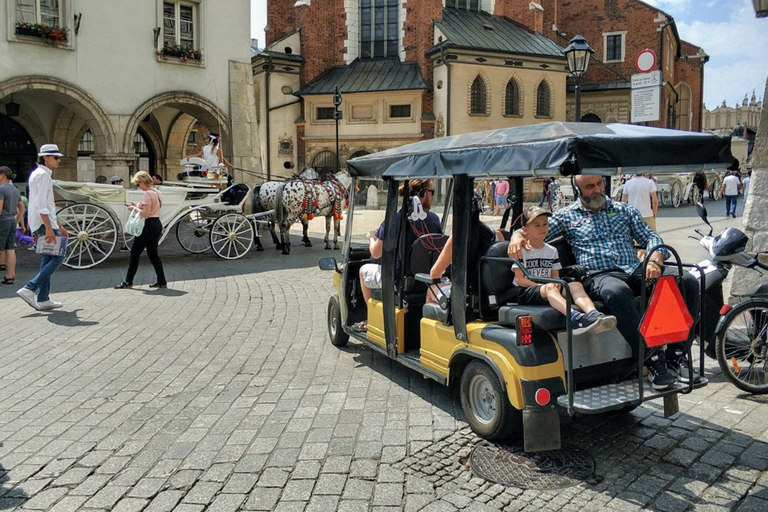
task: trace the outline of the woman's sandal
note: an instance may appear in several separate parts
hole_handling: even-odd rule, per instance
[[[0,281],[0,283],[8,285],[13,285],[15,280],[15,278],[11,278],[5,277]]]
[[[7,270],[7,265],[5,264],[0,264],[0,271],[4,271]]]

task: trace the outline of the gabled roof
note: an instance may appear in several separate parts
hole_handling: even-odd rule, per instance
[[[443,21],[434,23],[443,33],[447,40],[442,43],[455,48],[461,48],[556,58],[565,60],[562,47],[542,34],[538,34],[504,17],[491,15],[486,13],[456,9],[443,9]],[[433,51],[435,47],[427,53]]]
[[[429,89],[422,78],[418,63],[412,62],[401,63],[398,58],[389,58],[385,59],[363,60],[358,59],[345,66],[337,66],[313,82],[308,84],[294,94],[298,96],[321,94],[333,94],[337,85],[341,93],[348,93],[427,89]]]

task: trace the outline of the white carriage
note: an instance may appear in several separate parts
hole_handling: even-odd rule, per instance
[[[256,233],[253,220],[242,214],[244,204],[250,193],[250,188],[245,185],[236,185],[222,189],[205,183],[184,183],[180,186],[170,185],[157,186],[164,196],[160,219],[164,227],[161,237],[161,244],[173,231],[182,248],[191,253],[201,253],[211,249],[219,256],[226,259],[236,259],[245,255],[253,245]],[[91,268],[105,261],[116,249],[120,240],[124,248],[130,244],[132,237],[126,235],[124,227],[130,213],[127,204],[132,201],[140,202],[142,190],[127,190],[119,185],[58,181],[54,181],[54,192],[58,205],[63,205],[56,215],[69,234],[68,253],[64,264],[69,267],[79,269]]]

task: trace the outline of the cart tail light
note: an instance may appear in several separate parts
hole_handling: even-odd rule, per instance
[[[532,344],[533,324],[531,315],[521,315],[517,317],[516,322],[517,344],[520,345],[528,345]]]
[[[724,304],[721,308],[719,312],[720,315],[723,315],[729,312],[732,308],[732,306],[727,304]]]
[[[535,396],[535,400],[538,405],[543,406],[548,405],[551,399],[551,395],[549,391],[545,388],[541,388],[536,391]]]

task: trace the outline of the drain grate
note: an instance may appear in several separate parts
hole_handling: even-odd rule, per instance
[[[483,441],[474,447],[469,460],[471,469],[475,475],[498,484],[525,489],[536,489],[540,490],[564,488],[584,483],[593,473],[595,468],[594,460],[588,453],[576,447],[567,447],[561,450],[532,453],[527,453],[520,447],[493,444]]]

